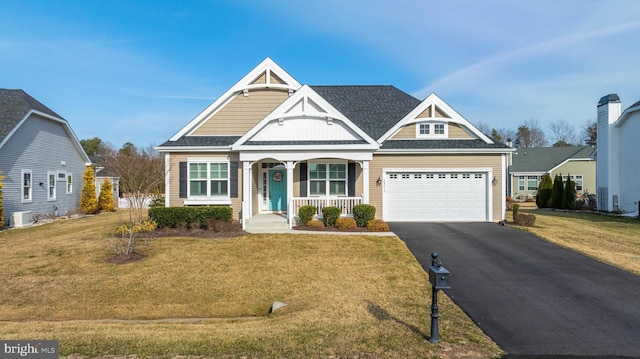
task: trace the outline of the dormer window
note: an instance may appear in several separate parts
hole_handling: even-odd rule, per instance
[[[446,123],[442,122],[419,122],[416,127],[416,138],[446,138],[448,134],[447,133],[447,127]]]

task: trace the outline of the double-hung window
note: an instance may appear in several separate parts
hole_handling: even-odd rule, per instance
[[[67,173],[66,176],[66,193],[68,194],[72,194],[73,192],[73,188],[72,183],[73,183],[72,179],[73,177],[71,173]]]
[[[520,191],[524,191],[525,189],[525,176],[519,176],[518,181],[518,188]]]
[[[48,172],[48,183],[47,187],[48,195],[48,200],[55,200],[56,198],[56,178],[57,174],[53,172]]]
[[[528,176],[527,181],[527,190],[532,191],[537,190],[538,188],[538,182],[539,176]]]
[[[229,163],[207,162],[202,162],[200,163],[189,163],[189,197],[229,197],[228,187],[229,188]]]
[[[346,163],[309,163],[309,193],[313,196],[345,196],[347,193],[347,167]]]
[[[31,202],[32,200],[33,187],[32,176],[32,171],[30,170],[22,170],[22,202]]]

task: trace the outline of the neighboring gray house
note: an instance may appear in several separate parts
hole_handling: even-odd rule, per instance
[[[548,172],[553,180],[558,173],[565,179],[568,174],[576,184],[576,190],[577,194],[595,193],[596,181],[596,172],[595,147],[587,146],[567,147],[520,148],[512,155],[512,163],[509,167],[509,195],[516,199],[532,198],[536,195],[542,176]]]
[[[601,97],[597,107],[597,130],[598,152],[597,179],[597,202],[598,210],[610,212],[633,213],[637,214],[640,207],[640,178],[637,173],[640,166],[640,100],[634,103],[623,111],[619,96],[615,93]]]
[[[2,221],[5,225],[9,223],[16,226],[26,225],[30,223],[34,215],[63,215],[69,212],[75,212],[79,205],[83,183],[83,174],[90,161],[72,130],[67,121],[22,90],[0,89],[0,170],[4,176],[3,201],[5,216]]]

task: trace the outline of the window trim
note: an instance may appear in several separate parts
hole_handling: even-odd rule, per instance
[[[50,201],[56,201],[57,187],[57,172],[55,171],[48,171],[47,174],[47,183],[46,181],[47,187],[46,186],[47,191],[47,200]],[[52,180],[53,177],[53,182]]]
[[[23,169],[22,171],[21,169],[21,203],[29,203],[33,202],[33,171],[31,170],[27,170]],[[26,187],[24,183],[25,181],[25,175],[28,174],[29,176],[29,185],[30,186]],[[25,188],[29,188],[28,189],[28,194],[29,194],[28,198],[24,198],[24,192]]]
[[[67,171],[66,176],[66,183],[65,187],[66,191],[66,194],[73,194],[73,177],[72,173],[68,173]]]
[[[308,196],[311,197],[330,198],[347,197],[349,193],[349,173],[348,161],[308,161],[307,166],[307,180]],[[311,171],[312,165],[318,165],[320,164],[326,166],[324,182],[325,184],[325,194],[311,194],[313,188],[311,185],[312,182],[319,182],[320,179],[311,178]],[[340,165],[344,166],[344,173],[345,177],[336,179],[331,177],[330,173],[331,173],[330,169],[331,165]],[[331,194],[331,182],[339,182],[337,181],[344,182],[344,194]]]
[[[195,159],[187,162],[187,201],[191,201],[214,200],[226,200],[230,201],[231,196],[230,191],[231,168],[230,161],[226,160]],[[191,195],[191,184],[192,180],[191,175],[191,164],[206,164],[206,178],[203,180],[206,181],[206,195]],[[211,183],[213,180],[222,181],[221,179],[215,179],[211,178],[211,164],[226,164],[227,168],[226,183],[226,195],[211,195]],[[200,181],[204,179],[196,179]]]
[[[416,122],[416,138],[437,138],[439,139],[444,138],[448,138],[448,122],[444,121],[432,120],[424,121]],[[436,126],[440,125],[444,128],[442,128],[442,133],[436,133]],[[426,128],[428,133],[423,133],[422,128]]]

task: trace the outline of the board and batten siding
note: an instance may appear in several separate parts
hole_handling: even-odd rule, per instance
[[[436,169],[446,168],[457,169],[464,168],[491,168],[493,177],[494,175],[498,181],[492,188],[492,208],[493,216],[492,221],[498,221],[502,220],[502,192],[501,194],[503,172],[502,165],[502,155],[489,155],[455,154],[447,155],[443,154],[431,155],[415,154],[417,155],[406,154],[398,155],[374,154],[373,159],[369,165],[370,173],[369,179],[370,193],[369,203],[376,207],[376,218],[382,218],[382,194],[384,183],[378,185],[376,181],[378,177],[384,178],[381,170],[386,169],[400,168],[405,169],[412,168],[421,169],[438,168]]]
[[[31,211],[33,215],[53,215],[57,211],[58,215],[77,212],[80,200],[86,163],[82,155],[74,145],[61,123],[42,118],[36,115],[32,115],[22,124],[0,150],[0,170],[5,177],[3,191],[3,204],[5,215],[5,224],[12,212],[23,211]],[[22,198],[22,170],[30,170],[32,174],[32,201],[23,203]],[[48,172],[56,173],[56,200],[48,200]],[[72,174],[72,193],[67,194],[66,179],[58,180],[57,176],[59,172]]]
[[[279,105],[287,99],[289,95],[287,90],[275,89],[257,89],[249,91],[248,96],[246,96],[242,93],[237,94],[233,99],[196,129],[192,135],[197,136],[223,136],[230,135],[239,136],[243,135],[250,130],[260,121],[275,109]]]
[[[233,218],[238,220],[242,207],[242,164],[238,160],[239,158],[237,153],[170,153],[169,167],[167,173],[170,179],[169,188],[169,207],[179,207],[184,206],[184,200],[187,198],[180,198],[180,174],[179,172],[180,162],[187,162],[187,159],[191,159],[202,158],[203,160],[218,159],[238,163],[237,176],[237,190],[238,196],[235,198],[231,198],[231,206],[233,209]],[[233,190],[229,187],[229,193]]]

